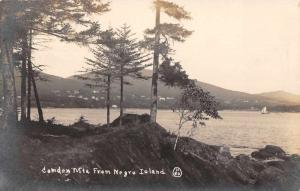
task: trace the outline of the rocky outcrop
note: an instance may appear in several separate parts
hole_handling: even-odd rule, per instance
[[[150,116],[147,114],[138,115],[134,114],[124,114],[123,119],[122,117],[122,121],[123,125],[133,125],[137,124],[146,123],[150,122]],[[113,127],[119,126],[120,120],[119,116],[118,118],[114,120],[111,124],[112,128]]]
[[[122,186],[126,185],[137,186],[178,186],[182,188],[214,188],[218,190],[228,189],[247,190],[278,190],[297,191],[300,187],[300,157],[296,155],[287,155],[281,148],[274,146],[268,146],[255,152],[251,156],[241,155],[234,157],[229,153],[229,148],[205,144],[189,138],[180,138],[177,148],[174,152],[173,147],[176,137],[157,124],[145,123],[148,119],[147,115],[140,116],[126,115],[124,127],[107,129],[105,126],[99,127],[92,133],[90,129],[85,135],[83,131],[81,135],[73,137],[71,133],[63,136],[61,131],[38,131],[34,133],[35,129],[29,129],[23,134],[14,134],[13,137],[18,140],[18,154],[13,158],[22,157],[22,168],[17,169],[17,173],[25,177],[32,177],[33,180],[56,181],[66,184],[80,184],[87,185],[94,184],[99,185]],[[77,174],[41,173],[42,168],[56,168],[58,167],[67,169],[77,167],[93,171],[94,167],[100,170],[110,170],[112,174],[115,169],[123,172],[117,176],[81,173]],[[14,166],[11,161],[17,162],[6,155],[0,159],[5,166]],[[173,171],[175,167],[180,167],[182,174],[181,178],[174,177]],[[0,138],[1,148],[5,148],[7,143],[11,148],[13,139],[3,143]],[[131,175],[133,171],[139,174],[141,169],[146,170],[149,174],[139,175]],[[118,124],[117,120],[111,124]],[[58,132],[61,134],[52,134]]]
[[[259,150],[252,153],[251,156],[254,158],[262,160],[272,159],[277,158],[282,159],[286,159],[286,154],[284,150],[277,146],[269,145],[268,145],[264,148]]]

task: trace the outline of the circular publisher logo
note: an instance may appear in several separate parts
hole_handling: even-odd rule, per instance
[[[173,177],[180,178],[182,176],[182,172],[181,168],[177,167],[174,167],[173,172],[172,173]]]

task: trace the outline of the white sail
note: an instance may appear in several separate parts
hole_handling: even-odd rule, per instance
[[[265,108],[264,106],[261,112],[263,114],[267,114],[268,112],[266,105]]]

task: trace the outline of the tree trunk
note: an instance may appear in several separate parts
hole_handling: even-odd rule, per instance
[[[174,152],[175,151],[177,147],[177,145],[180,135],[180,129],[178,129],[178,131],[176,139],[174,146],[173,150],[174,148]]]
[[[32,63],[28,63],[30,76],[30,80],[33,88],[36,102],[37,110],[38,110],[39,122],[44,122],[43,112],[42,109],[39,97],[37,88],[36,83],[34,77],[34,75],[32,67]]]
[[[160,8],[157,4],[156,11],[156,23],[155,27],[156,31],[155,38],[154,55],[153,66],[152,85],[151,90],[151,101],[152,99],[151,105],[151,109],[150,114],[151,118],[151,122],[156,122],[157,113],[158,101],[158,77],[159,59],[159,54],[160,36],[160,28],[159,30],[160,22]]]
[[[181,111],[180,119],[179,124],[177,135],[176,140],[174,146],[174,152],[176,150],[178,141],[180,136],[180,131],[183,125],[183,123],[184,111]]]
[[[110,125],[110,104],[111,106],[110,101],[110,96],[111,80],[111,75],[108,75],[107,78],[107,95],[106,99],[107,115],[107,126],[109,129]]]
[[[27,76],[28,74],[27,79],[28,80],[27,83],[28,88],[27,91],[27,120],[30,121],[31,121],[31,97],[32,89],[31,91],[32,85],[32,74],[33,76],[31,69],[30,71],[31,63],[32,41],[32,31],[30,31],[29,36],[29,41],[26,43],[29,44],[29,47],[27,47],[27,69],[28,67]]]
[[[28,71],[27,84],[28,88],[27,86],[27,120],[30,121],[31,119],[31,91],[32,93],[31,88],[31,72]],[[29,64],[29,61],[28,62]]]
[[[27,95],[26,91],[27,73],[27,66],[26,68],[27,62],[27,53],[26,55],[27,49],[27,34],[26,36],[25,34],[24,39],[22,39],[22,58],[21,75],[21,122],[24,122],[26,119],[26,107]]]
[[[34,92],[37,108],[38,110],[39,122],[44,122],[43,112],[42,109],[40,101],[36,84],[32,67],[31,57],[32,55],[32,31],[30,31],[29,44],[28,62],[28,68],[30,75],[32,85]]]
[[[39,97],[37,88],[35,79],[33,74],[32,67],[31,69],[31,73],[32,73],[31,77],[32,83],[33,88],[36,102],[38,113],[39,118],[39,122],[44,122],[43,112],[42,109]]]
[[[10,127],[11,126],[16,126],[16,123],[18,119],[17,112],[16,94],[15,89],[14,68],[12,58],[13,50],[12,43],[2,38],[1,39],[1,44],[0,42],[1,50],[2,71],[3,85],[3,94],[4,98],[3,109],[3,113],[1,117],[1,127],[2,129],[6,129]]]
[[[120,118],[119,124],[120,128],[122,126],[123,112],[123,98],[124,100],[123,95],[123,91],[124,81],[123,70],[123,66],[121,66],[121,70],[120,83],[120,115],[119,119]]]
[[[17,97],[16,83],[14,71],[15,69],[13,64],[12,66],[12,72],[13,76],[12,74],[13,80],[13,84],[14,100],[14,105],[16,113],[16,121],[18,121],[18,112]],[[13,54],[13,49],[12,47],[11,53]],[[13,61],[10,62],[13,63]]]
[[[182,123],[183,118],[181,116],[180,119],[177,135],[176,140],[174,146],[174,151],[175,151],[177,146],[178,140],[180,136],[180,129],[181,129],[183,124]]]
[[[43,123],[44,121],[43,111],[42,108],[39,97],[37,88],[33,74],[31,77],[32,79],[32,83],[34,91],[36,103],[38,112],[39,120],[39,122]]]

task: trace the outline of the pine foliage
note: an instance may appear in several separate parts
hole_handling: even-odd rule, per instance
[[[129,76],[137,78],[144,78],[141,72],[144,69],[149,66],[151,65],[146,63],[151,59],[148,54],[147,54],[142,50],[140,46],[140,42],[135,38],[133,33],[129,26],[125,25],[119,29],[117,29],[117,33],[116,34],[118,41],[118,43],[114,52],[115,56],[113,61],[118,69],[119,73],[119,76]]]

